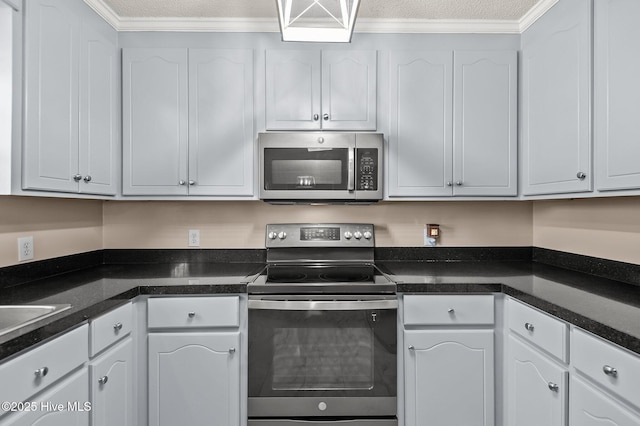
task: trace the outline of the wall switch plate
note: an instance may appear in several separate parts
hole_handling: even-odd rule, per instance
[[[189,230],[188,239],[188,246],[191,247],[199,247],[200,245],[200,231],[198,230]]]
[[[32,235],[27,237],[18,238],[18,261],[23,261],[30,260],[34,258],[34,244]]]

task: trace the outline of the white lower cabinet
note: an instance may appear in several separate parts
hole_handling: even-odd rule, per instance
[[[133,379],[134,375],[132,338],[129,337],[90,362],[90,386],[92,406],[91,417],[91,426],[109,426],[113,425],[134,426],[134,416]]]
[[[631,412],[613,399],[609,397],[599,390],[578,378],[574,375],[571,380],[570,413],[570,426],[636,426],[640,425],[640,416]]]
[[[0,421],[1,426],[85,426],[89,424],[89,414],[92,408],[89,402],[88,381],[87,367],[83,367],[82,369],[52,387],[44,393],[30,400],[34,411],[23,411],[10,416],[4,421]]]
[[[566,367],[555,362],[532,347],[522,342],[514,336],[509,336],[507,365],[508,371],[507,414],[507,426],[566,426],[567,411],[568,381],[568,371]]]
[[[239,358],[240,332],[218,332],[150,333],[148,340],[149,348],[149,426],[202,425],[213,425],[236,426],[240,424],[240,362]]]

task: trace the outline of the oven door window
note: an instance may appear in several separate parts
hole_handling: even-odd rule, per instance
[[[265,148],[264,153],[264,180],[265,190],[298,190],[302,191],[317,190],[347,190],[348,184],[348,149],[344,148],[311,149],[306,148]]]
[[[396,310],[323,311],[249,310],[249,397],[328,396],[396,396]]]

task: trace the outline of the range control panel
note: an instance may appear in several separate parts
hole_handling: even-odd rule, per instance
[[[356,189],[364,191],[377,191],[378,187],[378,148],[357,148],[356,153],[357,169],[356,167],[357,179]]]
[[[276,247],[374,247],[374,228],[372,224],[268,224],[266,230],[266,236],[265,245],[267,248]]]

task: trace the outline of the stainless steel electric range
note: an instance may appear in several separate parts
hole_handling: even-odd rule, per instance
[[[352,426],[397,426],[397,400],[397,301],[394,281],[376,267],[374,261],[374,226],[369,224],[272,224],[266,228],[267,268],[248,285],[249,299],[249,330],[248,425],[253,426],[304,425],[322,426],[337,423]]]

